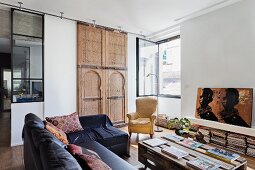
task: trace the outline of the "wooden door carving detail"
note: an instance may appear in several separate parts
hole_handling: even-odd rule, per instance
[[[91,26],[87,26],[82,24],[78,24],[78,50],[78,64],[83,65],[87,65],[100,66],[104,65],[105,45],[105,29],[95,28]]]
[[[127,44],[127,38],[126,34],[119,33],[110,31],[107,31],[106,34],[106,66],[109,67],[126,68]]]
[[[88,115],[101,114],[102,112],[102,74],[100,70],[95,70],[80,68],[79,71],[79,79],[80,77],[79,84],[79,107],[78,105],[80,115]]]
[[[108,85],[107,106],[108,106],[107,110],[109,114],[109,116],[113,122],[124,122],[125,118],[126,101],[125,86],[125,78],[122,73],[121,73],[117,71],[109,71],[109,75],[108,73],[109,79]]]

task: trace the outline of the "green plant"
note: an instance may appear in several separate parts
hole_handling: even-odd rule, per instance
[[[168,128],[171,129],[179,129],[177,130],[182,129],[188,129],[190,127],[191,123],[189,120],[190,119],[185,118],[181,118],[180,120],[177,118],[172,118],[174,119],[170,119],[168,122]]]
[[[171,129],[180,129],[181,127],[181,126],[180,122],[178,118],[173,118],[175,119],[170,119],[168,122],[168,128]]]
[[[185,118],[181,118],[180,121],[180,123],[183,129],[189,129],[191,125],[191,123],[189,119]]]

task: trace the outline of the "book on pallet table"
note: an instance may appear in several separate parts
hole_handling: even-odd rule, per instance
[[[198,157],[194,159],[187,162],[186,164],[189,166],[198,170],[215,170],[219,168],[220,166],[220,165],[206,158],[202,157]]]
[[[195,149],[200,147],[204,145],[203,144],[195,141],[194,140],[190,138],[185,138],[187,139],[182,140],[184,141],[178,142],[179,144],[189,148],[191,149]]]
[[[162,138],[175,142],[179,142],[185,139],[184,138],[184,137],[173,134],[167,134],[163,136],[162,137]]]
[[[217,148],[213,148],[213,149],[206,150],[208,151],[206,153],[211,156],[227,162],[232,162],[239,158],[241,156],[239,155],[234,153],[221,149]]]
[[[167,144],[167,142],[163,140],[156,138],[152,139],[149,139],[142,142],[152,147],[156,147],[162,145]]]
[[[162,152],[177,159],[179,159],[189,155],[190,154],[186,152],[173,146],[169,146],[171,147],[166,147],[161,150],[161,152]]]

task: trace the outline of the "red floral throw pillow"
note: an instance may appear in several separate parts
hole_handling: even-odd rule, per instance
[[[92,155],[96,156],[96,157],[101,159],[99,155],[95,152],[89,149],[85,148],[83,148],[74,144],[69,144],[68,146],[67,144],[67,149],[73,156],[83,154]]]
[[[57,138],[65,144],[68,144],[68,142],[66,134],[60,129],[50,123],[51,122],[44,121],[45,125],[45,129],[46,129],[50,132]]]
[[[84,130],[81,125],[79,119],[78,115],[77,113],[73,113],[69,115],[60,116],[50,117],[46,117],[46,120],[51,123],[55,126],[62,130],[66,133],[75,132]]]
[[[78,155],[78,161],[82,167],[84,167],[88,166],[90,169],[95,170],[111,170],[111,168],[105,163],[100,159],[98,158],[94,155],[93,155],[82,154]]]

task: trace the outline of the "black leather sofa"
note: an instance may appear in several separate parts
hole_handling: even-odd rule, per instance
[[[35,115],[30,113],[25,116],[25,122],[23,130],[24,150],[24,162],[26,170],[82,170],[82,168],[71,154],[65,149],[65,145],[49,132],[48,130],[44,129],[44,124],[42,120]],[[84,130],[79,132],[67,134],[69,142],[86,148],[97,152],[103,161],[114,170],[122,170],[120,169],[131,170],[136,169],[118,156],[115,154],[122,155],[129,155],[129,136],[125,133],[116,128],[113,127],[111,122],[106,115],[97,115],[95,116],[85,116],[80,118],[80,121],[84,129]]]

